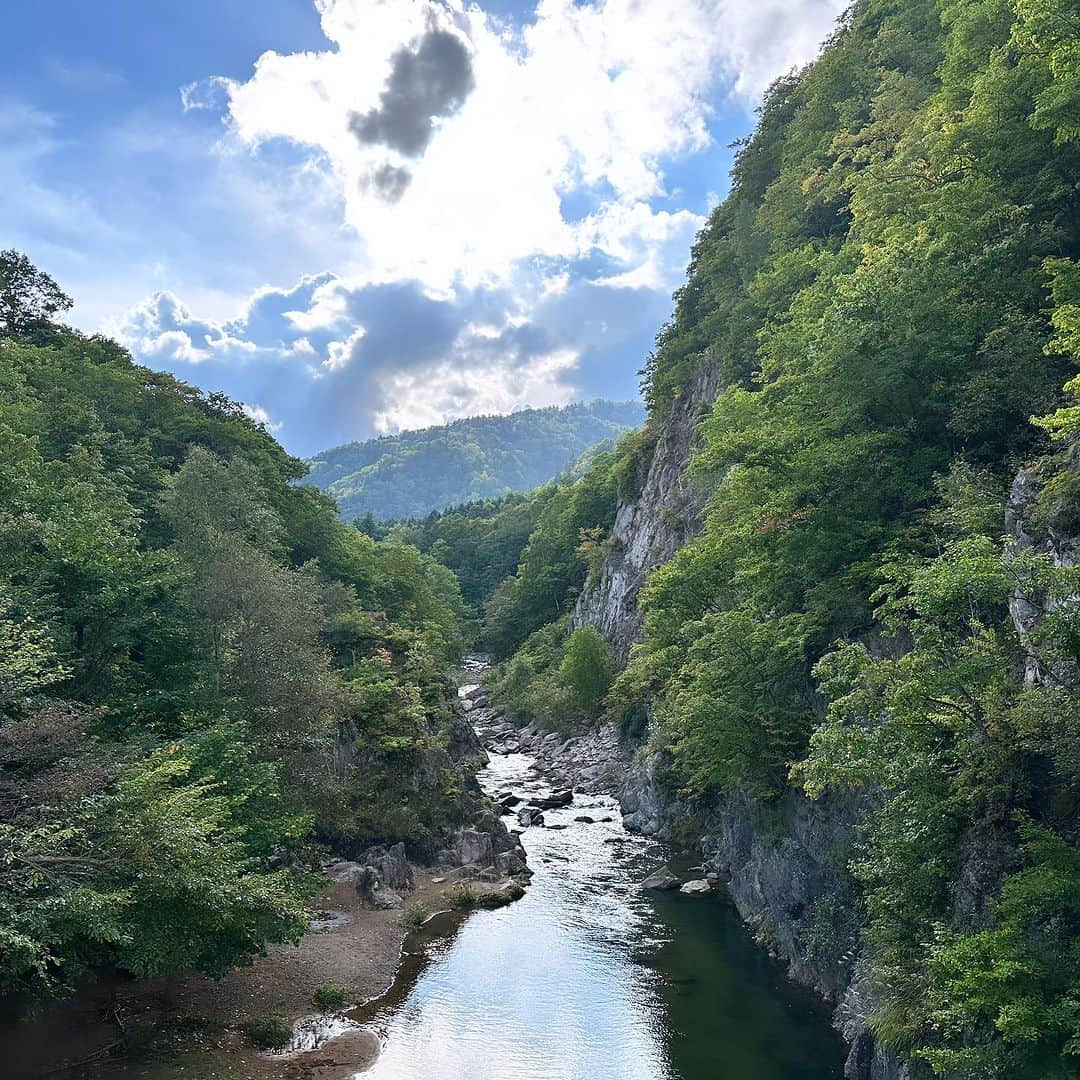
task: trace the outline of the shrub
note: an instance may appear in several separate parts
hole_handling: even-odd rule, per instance
[[[420,927],[426,920],[428,916],[428,910],[422,901],[415,901],[407,906],[404,912],[404,921],[407,926],[414,928]]]
[[[270,1014],[250,1018],[242,1024],[242,1031],[252,1044],[262,1049],[278,1049],[288,1044],[293,1036],[293,1026],[279,1015]]]
[[[593,627],[583,626],[575,630],[567,641],[563,660],[559,668],[560,678],[569,690],[574,704],[585,710],[594,711],[610,688],[613,676],[612,664],[606,639]]]
[[[460,882],[452,887],[449,892],[449,902],[454,909],[467,909],[475,906],[477,898],[475,890],[469,882]]]
[[[324,983],[314,989],[313,996],[313,1002],[319,1009],[330,1010],[340,1009],[346,1002],[348,995],[346,987],[333,983]]]

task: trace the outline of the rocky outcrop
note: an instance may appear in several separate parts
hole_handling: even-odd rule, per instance
[[[637,595],[649,571],[667,562],[682,545],[699,531],[704,496],[686,472],[694,448],[697,423],[717,395],[720,386],[718,372],[706,355],[660,426],[645,481],[638,497],[619,506],[609,541],[609,550],[599,574],[590,577],[575,606],[573,626],[593,625],[609,640],[616,663],[624,664],[640,630],[642,617],[637,605]]]
[[[344,860],[331,864],[331,872],[341,880],[352,880],[364,906],[377,908],[400,905],[402,896],[414,887],[410,859],[421,865],[434,865],[460,878],[487,880],[526,877],[529,873],[520,839],[510,832],[477,781],[477,772],[489,761],[465,707],[476,706],[476,697],[459,695],[457,686],[447,677],[443,695],[437,695],[425,713],[426,743],[417,760],[396,776],[397,790],[387,798],[406,796],[421,816],[425,828],[406,843],[388,843],[374,846],[335,835],[327,836],[332,848]],[[367,757],[355,730],[344,724],[339,734],[335,763],[339,774],[355,773],[352,783],[374,782],[382,763]]]
[[[792,978],[816,989],[836,1006],[835,1022],[852,1046],[844,1080],[914,1080],[914,1074],[891,1053],[876,1045],[866,1026],[874,1001],[859,966],[858,931],[851,908],[845,853],[869,795],[810,800],[795,790],[766,807],[743,793],[734,793],[712,808],[690,807],[663,790],[657,779],[662,761],[644,748],[621,765],[623,775],[617,791],[627,829],[663,838],[695,836],[704,854],[706,879],[724,881],[737,908],[759,941],[787,963]],[[647,475],[639,495],[619,506],[605,559],[581,593],[574,611],[574,625],[591,625],[606,635],[617,663],[624,664],[643,624],[636,598],[650,571],[666,562],[700,530],[705,494],[686,473],[694,451],[696,424],[718,394],[720,380],[706,355],[660,426]],[[613,781],[610,765],[598,769],[609,785]],[[618,761],[618,751],[608,746],[609,761]]]
[[[333,862],[327,866],[327,871],[334,880],[352,884],[362,907],[379,910],[400,907],[402,903],[402,894],[414,887],[413,869],[406,857],[404,845],[400,843],[388,848],[379,846],[370,848],[355,860]]]
[[[374,869],[385,887],[401,892],[413,888],[414,880],[412,868],[407,859],[403,842],[388,848],[374,847],[368,850],[360,861]]]
[[[701,848],[706,876],[700,889],[721,882],[758,942],[786,964],[791,978],[814,989],[834,1006],[834,1022],[851,1047],[844,1080],[920,1080],[924,1075],[875,1042],[867,1026],[876,1004],[861,969],[857,916],[846,866],[856,825],[865,814],[872,796],[864,792],[810,799],[794,789],[767,805],[743,792],[733,792],[711,807],[693,806],[665,793],[656,781],[663,762],[657,754],[643,750],[633,756],[618,794],[627,827],[648,835],[684,841],[690,833]]]
[[[1006,511],[1006,527],[1014,553],[1028,552],[1049,557],[1057,568],[1075,566],[1080,544],[1080,538],[1049,525],[1038,531],[1030,522],[1035,503],[1045,483],[1043,473],[1049,464],[1042,462],[1021,469],[1013,481]],[[1057,659],[1048,662],[1035,646],[1035,633],[1043,619],[1060,605],[1061,599],[1046,596],[1020,582],[1013,592],[1009,604],[1012,619],[1027,648],[1025,678],[1030,683],[1080,686],[1080,673],[1074,661]],[[1075,471],[1077,466],[1073,459],[1078,448],[1074,446],[1068,451],[1071,468]],[[1076,598],[1070,597],[1069,602],[1075,603]]]

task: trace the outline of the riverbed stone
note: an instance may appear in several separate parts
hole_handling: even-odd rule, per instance
[[[671,872],[668,868],[664,867],[651,874],[639,883],[639,888],[647,890],[669,891],[679,888],[680,884],[679,878]]]
[[[705,879],[695,879],[684,883],[680,888],[681,893],[689,895],[703,895],[713,892],[713,888],[709,881]]]
[[[532,801],[535,806],[541,809],[554,809],[569,805],[573,800],[573,792],[569,789],[564,789],[554,792],[548,796],[534,798]]]
[[[515,850],[496,853],[494,867],[501,877],[510,877],[525,872],[527,867],[522,857]]]

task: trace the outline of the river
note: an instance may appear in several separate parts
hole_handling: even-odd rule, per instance
[[[660,863],[663,853],[656,843],[626,833],[612,798],[577,795],[572,806],[545,812],[545,825],[527,828],[521,837],[535,875],[525,898],[503,909],[473,913],[452,936],[434,940],[423,967],[363,1015],[382,1039],[382,1052],[363,1080],[770,1080],[837,1080],[842,1076],[843,1046],[817,1002],[784,979],[783,971],[752,943],[729,903],[718,895],[702,897],[642,892],[636,884]],[[549,791],[531,769],[532,759],[522,754],[494,755],[479,779],[489,793],[511,789],[526,798]]]
[[[93,1077],[253,1080],[273,1076],[371,1080],[841,1080],[845,1050],[818,1001],[786,980],[782,969],[753,944],[729,902],[719,893],[697,896],[642,891],[637,884],[666,860],[660,844],[625,831],[614,798],[576,793],[572,805],[544,812],[545,825],[526,828],[521,836],[534,876],[524,898],[499,909],[436,914],[422,930],[411,933],[395,984],[380,998],[348,1013],[311,1016],[297,1027],[294,1049],[315,1047],[315,1062],[289,1054],[236,1056],[194,1046],[147,1062],[94,1056]],[[86,1053],[95,1048],[89,1019],[101,1010],[90,994],[81,1011],[62,1005],[35,1024],[9,1026],[0,1048],[18,1078],[41,1075],[18,1069],[20,1051],[46,1049],[65,1021],[88,1025]],[[511,789],[525,801],[551,792],[527,754],[493,754],[478,779],[490,795]],[[361,1024],[378,1034],[382,1051],[367,1071],[351,1072],[346,1044]]]

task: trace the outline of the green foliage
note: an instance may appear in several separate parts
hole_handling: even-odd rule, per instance
[[[312,995],[313,1004],[321,1010],[330,1011],[341,1009],[346,1003],[348,999],[348,992],[345,986],[334,983],[324,983],[315,988]]]
[[[568,730],[575,718],[580,716],[580,710],[574,704],[570,691],[559,672],[567,639],[567,618],[563,617],[535,631],[509,660],[493,669],[488,678],[492,700],[507,709],[509,715],[517,722],[558,730]]]
[[[54,316],[71,308],[73,302],[49,275],[37,269],[25,255],[13,249],[0,251],[0,333],[8,335],[24,335],[46,327]]]
[[[597,708],[609,689],[612,681],[612,665],[607,641],[592,627],[584,626],[576,629],[567,640],[558,672],[561,680],[569,691],[574,705],[587,713]]]
[[[68,991],[103,965],[151,976],[197,970],[217,977],[262,951],[268,941],[295,941],[306,927],[306,902],[321,879],[306,870],[312,835],[391,841],[426,836],[462,813],[463,795],[453,776],[432,788],[421,781],[419,763],[442,750],[442,726],[454,697],[442,670],[461,653],[463,600],[452,572],[397,538],[375,541],[339,521],[333,502],[312,488],[294,486],[305,470],[234,404],[138,366],[111,341],[83,336],[47,321],[67,305],[49,278],[12,253],[5,253],[0,351],[0,884],[0,992],[31,1002]]]
[[[812,795],[835,786],[862,787],[878,793],[879,807],[869,816],[863,848],[851,865],[864,893],[868,921],[864,931],[882,1007],[874,1028],[885,1042],[925,1057],[937,1070],[967,1076],[1025,1078],[1075,1075],[1065,1056],[1074,1033],[1080,970],[1071,960],[1077,932],[1077,853],[1055,829],[1063,806],[1071,814],[1080,779],[1074,751],[1077,698],[1062,688],[1018,683],[1012,674],[1023,665],[1024,647],[1007,614],[1010,591],[1019,587],[1033,608],[1046,613],[1026,646],[1048,671],[1076,661],[1075,612],[1068,606],[1078,584],[1076,570],[1056,567],[1047,558],[1004,548],[988,530],[991,484],[961,468],[939,486],[948,502],[930,515],[937,550],[894,558],[876,596],[882,628],[904,648],[883,654],[856,643],[841,646],[818,662],[815,674],[830,703],[825,723],[812,735],[810,755],[794,769]],[[1025,868],[1007,876],[984,929],[956,920],[954,892],[964,856],[993,834],[1009,836],[1009,807],[1023,815],[1019,835]],[[1053,798],[1042,796],[1025,777],[1040,775]]]
[[[859,0],[815,63],[769,90],[755,134],[738,148],[730,197],[716,209],[695,244],[688,279],[645,371],[651,424],[663,419],[701,362],[719,367],[724,388],[700,430],[703,443],[692,470],[710,493],[704,531],[652,577],[641,595],[648,640],[632,662],[656,693],[657,743],[672,752],[672,784],[698,794],[748,782],[762,791],[781,789],[788,764],[801,759],[814,715],[812,667],[836,638],[868,632],[879,567],[897,552],[924,544],[918,523],[934,493],[933,479],[958,457],[1003,476],[1038,445],[1039,434],[1026,420],[1056,403],[1075,322],[1075,258],[1080,241],[1073,194],[1080,158],[1067,121],[1074,103],[1073,9],[1054,0],[909,3]],[[1057,526],[1068,526],[1063,509],[1077,504],[1067,469],[1043,494],[1055,503]],[[1044,423],[1061,437],[1073,430],[1067,409]],[[979,552],[964,551],[961,570],[975,570]]]
[[[428,918],[429,912],[425,904],[421,901],[415,901],[406,906],[403,917],[406,926],[414,929],[418,928],[424,924]]]
[[[473,886],[468,881],[463,881],[452,886],[448,893],[448,897],[451,907],[457,910],[467,910],[477,905],[477,894]]]
[[[395,533],[454,572],[460,584],[462,598],[473,616],[479,616],[500,583],[515,573],[526,545],[540,515],[555,489],[550,484],[526,494],[511,493],[500,498],[469,503],[440,512],[434,512],[420,523],[400,524],[393,527]]]
[[[283,1017],[275,1014],[268,1014],[250,1018],[242,1023],[242,1031],[252,1044],[261,1049],[268,1050],[279,1049],[289,1044],[293,1034],[292,1027]]]
[[[674,764],[668,780],[685,794],[706,795],[741,784],[766,797],[781,787],[788,763],[802,755],[813,717],[811,695],[805,667],[806,633],[803,620],[795,616],[763,621],[744,607],[710,614],[682,625],[665,673],[664,690],[654,711]]]
[[[635,402],[614,403],[600,400],[587,404],[524,410],[505,416],[472,417],[438,427],[386,436],[325,451],[312,460],[310,482],[329,492],[339,503],[342,515],[350,520],[370,514],[378,521],[417,519],[445,508],[485,500],[496,500],[513,491],[524,492],[551,481],[593,445],[609,441],[642,421],[643,409]]]
[[[567,612],[587,575],[590,559],[589,543],[595,543],[598,535],[607,533],[615,519],[616,495],[613,469],[620,459],[617,451],[598,455],[582,477],[558,485],[545,501],[513,577],[505,579],[487,603],[480,641],[497,659],[511,655],[534,632]]]
[[[1063,1078],[1076,1076],[1075,1057],[1080,1035],[1080,852],[1051,830],[1021,819],[1019,826],[1024,866],[1006,878],[993,908],[993,926],[969,935],[941,928],[930,952],[930,1021],[952,1047],[931,1049],[925,1055],[937,1071],[968,1077],[1018,1077]],[[965,1032],[992,1030],[1001,1040],[963,1046]]]

